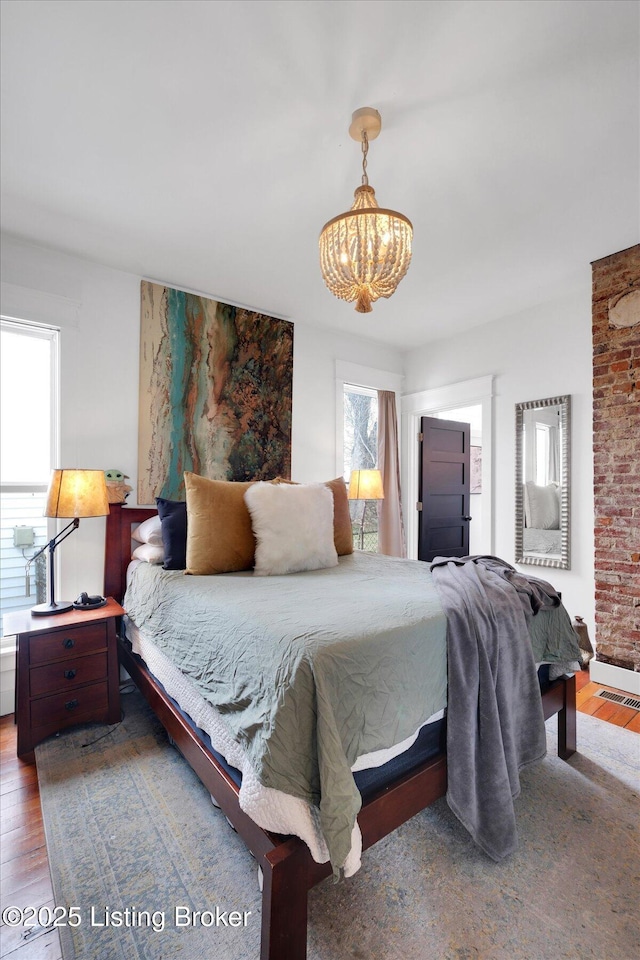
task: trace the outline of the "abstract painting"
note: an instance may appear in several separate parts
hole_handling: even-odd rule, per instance
[[[139,431],[138,504],[152,504],[156,495],[169,499],[184,499],[183,471],[189,471],[211,479],[240,481],[290,476],[293,354],[293,323],[158,284],[141,281],[141,315]]]

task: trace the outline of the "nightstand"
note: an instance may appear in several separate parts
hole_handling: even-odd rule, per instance
[[[16,706],[18,757],[31,760],[33,748],[47,737],[69,726],[89,722],[117,723],[120,719],[119,676],[116,630],[116,618],[124,614],[123,608],[110,597],[104,607],[85,611],[75,610],[52,616],[34,618],[28,610],[9,613],[4,616],[4,632],[7,636],[15,634],[17,639]]]

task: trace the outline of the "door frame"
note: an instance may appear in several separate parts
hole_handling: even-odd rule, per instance
[[[418,544],[418,512],[415,506],[418,500],[419,454],[418,436],[421,418],[465,406],[481,405],[482,411],[482,552],[492,555],[494,541],[492,471],[493,375],[478,378],[403,396],[401,401],[402,433],[402,460],[401,465],[403,498],[403,509],[407,547],[407,557],[417,560]]]

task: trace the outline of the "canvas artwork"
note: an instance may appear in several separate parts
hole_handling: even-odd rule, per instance
[[[141,326],[139,428],[138,504],[152,504],[156,496],[172,499],[184,499],[183,471],[190,471],[212,479],[240,481],[290,476],[293,354],[293,323],[143,280],[141,287]]]

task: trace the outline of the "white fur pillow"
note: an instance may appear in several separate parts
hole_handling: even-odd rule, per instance
[[[246,489],[244,498],[251,517],[252,527],[256,541],[254,574],[261,576],[278,575],[337,566],[338,558],[334,543],[333,520],[333,494],[325,484],[294,485],[259,482]]]

